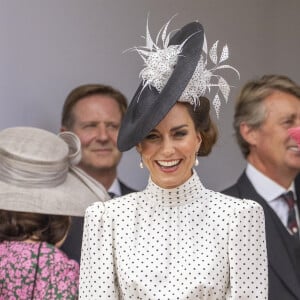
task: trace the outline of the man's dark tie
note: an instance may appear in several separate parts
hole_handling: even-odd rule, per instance
[[[108,192],[108,194],[109,194],[111,198],[113,198],[117,195],[113,192]]]
[[[291,191],[290,191],[285,194],[282,195],[282,197],[288,205],[289,209],[288,214],[288,227],[293,235],[300,237],[298,232],[299,230],[296,217],[295,204],[295,200],[293,196],[293,192]]]

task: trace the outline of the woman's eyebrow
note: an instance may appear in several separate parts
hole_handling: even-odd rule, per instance
[[[184,124],[171,128],[171,131],[175,131],[183,128],[189,126],[187,124]]]
[[[170,129],[170,131],[174,131],[184,128],[184,127],[188,127],[188,125],[186,124],[181,124],[183,125],[179,125]],[[159,132],[159,129],[158,131],[155,127],[154,129],[152,129],[149,133]]]

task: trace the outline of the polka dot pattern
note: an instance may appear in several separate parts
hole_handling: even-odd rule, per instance
[[[150,179],[147,187],[144,191],[131,194],[104,203],[98,202],[88,208],[86,212],[80,276],[80,299],[141,299],[145,300],[168,299],[186,300],[195,299],[215,300],[220,299],[267,299],[267,266],[263,209],[256,203],[249,200],[239,200],[204,188],[195,171],[193,175],[184,185],[174,189],[162,189],[154,184]]]

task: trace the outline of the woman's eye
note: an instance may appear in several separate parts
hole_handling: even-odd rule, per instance
[[[182,137],[187,135],[187,131],[176,131],[174,135],[176,137]]]
[[[153,140],[157,138],[158,138],[158,136],[154,134],[150,134],[145,138],[148,140]]]

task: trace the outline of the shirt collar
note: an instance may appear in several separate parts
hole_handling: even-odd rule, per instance
[[[288,191],[293,191],[293,192],[295,196],[295,188],[294,181],[291,185],[287,190],[268,177],[266,176],[253,166],[252,164],[248,163],[245,171],[247,176],[255,188],[258,194],[268,202],[269,202],[279,197],[284,193]]]
[[[121,196],[122,192],[121,194],[121,187],[119,182],[117,178],[115,178],[112,184],[108,190],[108,192],[110,192],[114,194],[116,196],[114,197],[118,197]]]

